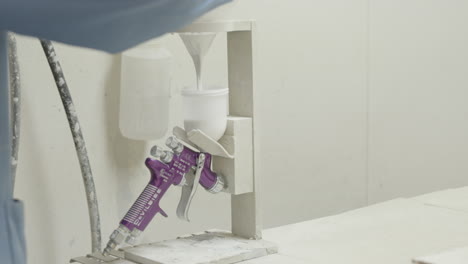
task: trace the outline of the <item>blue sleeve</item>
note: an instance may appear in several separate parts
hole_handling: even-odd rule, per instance
[[[0,256],[2,264],[26,264],[26,245],[24,235],[24,226],[23,205],[20,201],[8,199],[10,200],[3,201],[0,207]]]
[[[8,30],[18,33],[80,46],[112,52],[118,52],[165,33],[174,31],[187,24],[208,11],[231,0],[0,0],[0,31]]]

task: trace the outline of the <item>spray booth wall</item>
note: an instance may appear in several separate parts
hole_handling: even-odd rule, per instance
[[[468,105],[466,101],[468,94],[468,2],[425,0],[313,0],[241,0],[229,10],[229,17],[256,19],[258,28],[257,43],[257,123],[259,127],[256,140],[260,142],[258,166],[261,172],[264,226],[271,227],[321,217],[397,197],[413,195],[468,184]],[[50,72],[38,41],[32,38],[20,37],[18,47],[23,78],[23,105],[22,136],[15,196],[25,201],[29,261],[38,264],[64,264],[72,257],[86,254],[90,248],[88,217],[81,176],[66,118]],[[143,162],[152,143],[127,140],[119,134],[118,123],[120,58],[109,54],[57,44],[57,50],[77,108],[93,168],[101,213],[103,239],[107,237],[150,178]],[[142,242],[173,238],[178,235],[213,228],[229,229],[230,224],[229,195],[214,195],[199,191],[191,209],[192,223],[181,222],[174,216],[180,190],[172,188],[161,205],[170,215],[168,219],[158,216],[148,228]],[[167,35],[157,40],[171,50],[176,62],[172,94],[171,125],[180,124],[181,105],[179,92],[182,87],[194,85],[195,77],[189,56],[177,35]],[[207,58],[206,82],[222,85],[227,83],[225,36],[219,34]]]

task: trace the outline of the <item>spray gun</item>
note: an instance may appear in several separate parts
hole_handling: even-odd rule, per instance
[[[111,234],[110,239],[104,251],[105,255],[109,254],[115,248],[125,242],[132,245],[136,243],[137,237],[142,233],[153,218],[158,213],[167,218],[167,214],[160,208],[159,203],[161,199],[169,188],[173,185],[182,187],[181,197],[177,209],[177,216],[183,220],[189,221],[188,213],[191,202],[196,192],[199,183],[208,191],[212,193],[219,193],[224,187],[224,182],[221,176],[214,173],[211,169],[212,156],[208,153],[200,152],[193,149],[183,144],[180,140],[175,137],[169,137],[165,144],[173,151],[165,150],[155,145],[151,150],[151,155],[157,159],[146,158],[145,164],[150,171],[151,177],[149,182],[143,191],[124,217],[120,222],[119,227]]]

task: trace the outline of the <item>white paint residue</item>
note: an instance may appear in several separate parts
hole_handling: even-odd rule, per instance
[[[76,116],[76,110],[73,104],[69,103],[68,102],[68,107],[69,111],[72,116]]]
[[[189,237],[179,239],[160,242],[148,245],[143,245],[132,248],[125,249],[126,253],[127,259],[136,261],[145,259],[145,263],[186,264],[209,263],[236,263],[240,261],[257,258],[278,252],[276,246],[271,243],[261,240],[249,240],[234,236],[227,232],[218,231],[199,234]]]
[[[55,52],[54,50],[51,54],[52,62],[54,63],[58,63],[58,59],[55,53]]]
[[[78,123],[76,123],[73,129],[74,129],[75,132],[78,132],[80,129],[80,127]]]

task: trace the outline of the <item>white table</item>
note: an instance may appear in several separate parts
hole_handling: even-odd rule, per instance
[[[277,263],[300,264],[310,263],[341,264],[345,263],[368,264],[409,264],[417,257],[430,255],[461,247],[468,246],[468,187],[457,189],[447,190],[407,199],[398,199],[329,217],[271,229],[264,231],[264,238],[279,245],[279,254],[244,262],[242,264],[273,264]]]

